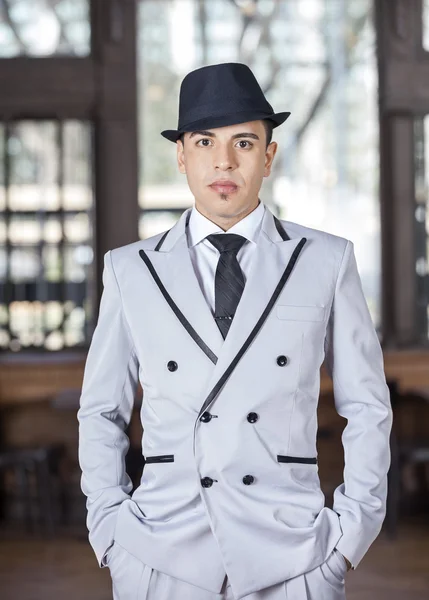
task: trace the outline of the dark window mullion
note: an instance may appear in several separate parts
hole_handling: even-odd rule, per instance
[[[64,121],[57,120],[57,130],[58,136],[57,140],[59,160],[58,165],[58,182],[59,204],[58,215],[61,226],[61,235],[59,245],[59,255],[61,263],[61,273],[59,290],[60,292],[60,296],[58,300],[60,303],[63,311],[64,311],[66,297],[65,258],[64,252],[65,248],[64,221],[64,172],[65,168],[64,163]],[[65,330],[64,325],[65,317],[63,312],[63,316],[60,328],[64,339],[65,337]]]
[[[5,303],[7,314],[7,319],[6,330],[11,340],[10,319],[11,280],[10,268],[11,260],[11,243],[9,237],[10,220],[11,212],[9,207],[10,189],[10,157],[9,153],[10,143],[10,121],[6,120],[4,124],[4,175],[5,197],[5,209],[4,213],[6,237],[5,240],[5,275],[4,296],[1,300]]]
[[[428,173],[426,173],[426,162],[425,158],[427,150],[426,146],[429,140],[426,139],[425,122],[425,117],[419,116],[414,119],[414,150],[415,216],[414,220],[415,234],[414,239],[416,263],[415,273],[416,283],[416,309],[415,313],[416,325],[416,335],[420,344],[424,345],[428,345],[428,304],[429,300],[428,289],[427,260],[428,262],[427,249],[428,237],[426,232],[427,188]]]

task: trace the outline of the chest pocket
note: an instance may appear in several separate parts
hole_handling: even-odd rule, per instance
[[[323,321],[325,317],[325,306],[301,305],[277,305],[276,310],[276,315],[279,319],[295,321]]]

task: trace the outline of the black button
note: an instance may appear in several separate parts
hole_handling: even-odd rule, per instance
[[[209,412],[205,411],[202,415],[201,414],[200,421],[205,422],[209,422],[211,420],[212,416]]]
[[[284,366],[288,363],[288,359],[285,355],[281,355],[277,357],[277,364],[280,366]]]
[[[259,415],[255,412],[251,412],[247,414],[247,419],[249,423],[253,423],[257,421],[259,419]]]
[[[212,486],[213,482],[213,479],[209,477],[205,477],[201,479],[201,483],[203,487],[207,488]]]
[[[245,475],[242,480],[244,484],[249,485],[253,483],[254,481],[254,476],[250,475]]]
[[[178,367],[177,362],[173,361],[169,361],[167,364],[167,367],[169,371],[176,371]]]

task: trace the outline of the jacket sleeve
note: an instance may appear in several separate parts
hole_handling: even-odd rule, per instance
[[[100,567],[106,567],[104,558],[113,541],[117,514],[121,503],[131,495],[132,483],[125,469],[125,456],[129,447],[129,439],[125,432],[131,417],[138,380],[138,363],[130,331],[123,312],[122,302],[112,263],[112,250],[104,254],[103,284],[98,319],[87,356],[77,417],[79,424],[79,463],[82,471],[81,488],[86,497],[87,523],[90,544],[93,548]]]
[[[354,244],[347,240],[338,275],[325,341],[325,365],[332,379],[335,405],[338,414],[348,420],[342,435],[344,454],[344,482],[333,491],[333,509],[339,516],[343,534],[335,547],[351,562],[353,569],[357,566],[380,531],[386,513],[387,475],[390,465],[390,433],[392,425],[392,413],[389,389],[385,377],[382,350],[365,299],[354,253]]]

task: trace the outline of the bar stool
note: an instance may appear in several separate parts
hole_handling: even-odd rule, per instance
[[[61,519],[61,506],[60,502],[61,492],[60,463],[66,448],[61,444],[50,444],[37,447],[23,448],[0,448],[0,473],[12,472],[15,482],[15,492],[13,496],[22,502],[24,509],[24,517],[27,531],[34,532],[39,524],[44,532],[53,535],[56,531],[56,525]],[[34,515],[34,506],[37,506],[37,516]],[[4,489],[1,494],[7,495]]]
[[[394,381],[387,381],[391,394],[391,401],[394,417],[390,441],[391,457],[391,463],[388,475],[388,491],[385,522],[383,524],[386,528],[390,538],[394,539],[397,535],[397,526],[399,519],[401,507],[405,499],[404,489],[402,481],[402,472],[405,467],[409,466],[414,469],[417,481],[420,485],[419,492],[424,499],[423,504],[427,502],[429,493],[425,467],[429,462],[429,433],[427,425],[429,413],[429,398],[428,391],[424,389],[404,392],[400,392],[398,382]],[[402,422],[406,418],[412,430],[407,432],[402,431]]]

